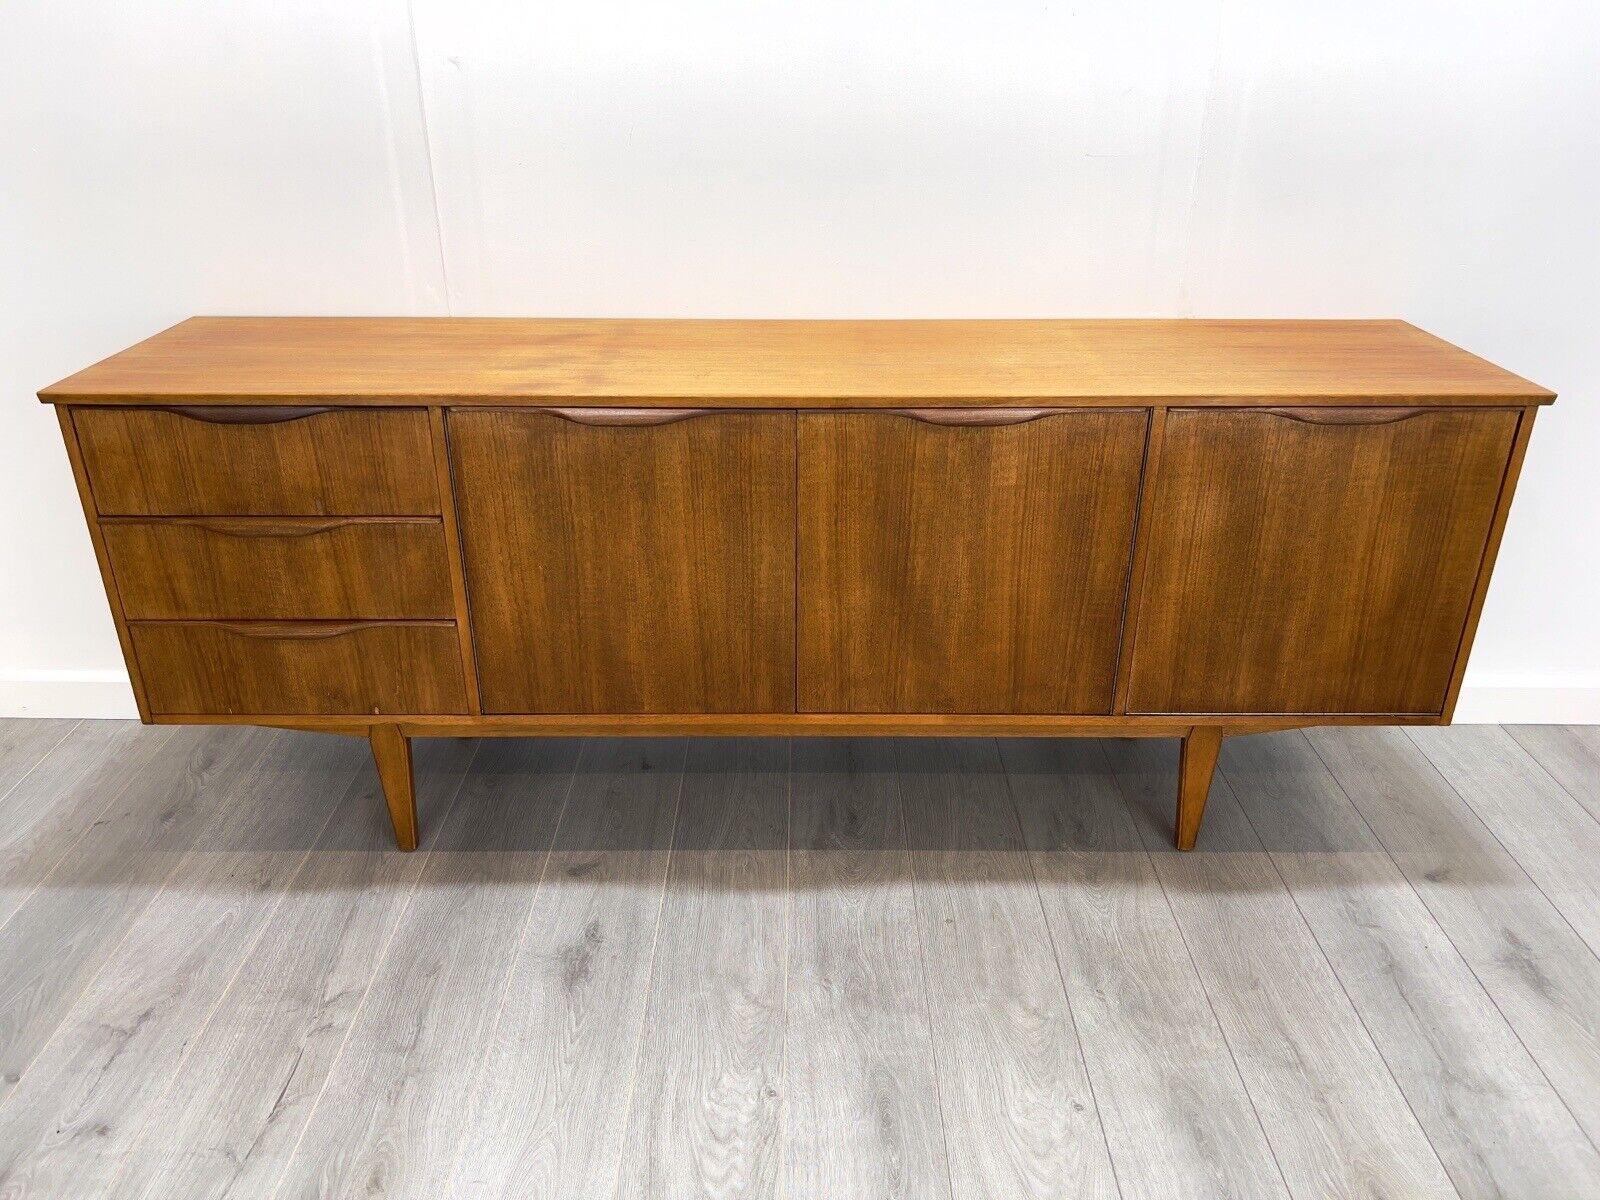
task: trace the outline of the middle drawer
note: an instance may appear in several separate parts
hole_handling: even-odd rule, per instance
[[[196,619],[400,619],[455,618],[455,609],[442,521],[437,518],[210,518],[102,519],[102,533],[125,616],[131,620]]]

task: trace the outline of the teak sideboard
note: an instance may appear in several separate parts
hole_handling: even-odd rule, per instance
[[[57,410],[142,718],[155,723],[250,723],[369,736],[400,846],[418,840],[409,741],[414,735],[671,734],[1113,735],[1182,737],[1175,840],[1193,847],[1224,734],[1335,723],[1448,723],[1536,412],[1553,394],[1400,321],[718,321],[196,317],[43,390]]]

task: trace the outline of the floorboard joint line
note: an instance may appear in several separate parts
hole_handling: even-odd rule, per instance
[[[295,1143],[287,1155],[275,1185],[264,1200],[275,1200],[281,1191],[301,1145],[346,1048],[351,1033],[357,1026],[370,994],[372,984],[388,957],[396,935],[415,897],[437,843],[430,842],[424,852],[427,857],[414,874],[404,904],[399,907],[379,953],[373,959],[371,968],[367,973],[367,985],[347,1024],[338,1049],[330,1058],[315,1098],[307,1108],[307,1114]],[[459,798],[483,744],[480,739],[471,752],[448,804],[440,814],[436,827],[442,829]]]
[[[186,1042],[164,1085],[146,1113],[146,1123],[131,1135],[131,1147],[135,1152],[143,1148],[149,1123],[160,1109],[193,1050],[200,1041],[252,957],[256,946],[266,934],[289,892],[289,888],[304,868],[312,852],[344,805],[352,802],[351,795],[359,790],[361,775],[359,766],[351,766],[350,778],[336,803],[331,805],[315,836],[310,838],[296,865],[284,875],[283,882],[254,935],[249,940],[249,948],[240,957],[226,984],[220,989],[205,1015]]]
[[[1049,943],[1065,1003],[1068,1019],[1083,1067],[1087,1086],[1116,1190],[1119,1197],[1124,1195],[1115,1157],[1112,1152],[1093,1079],[1094,1073],[1089,1064],[1089,1053],[1084,1043],[1062,966],[1053,928],[1043,902],[1037,873],[1008,770],[997,739],[990,739],[995,756],[1001,767],[1001,775],[1019,835],[1022,851],[1034,889],[1035,899]]]
[[[1540,883],[1526,868],[1490,824],[1486,821],[1467,797],[1443,771],[1428,753],[1426,747],[1412,736],[1409,729],[1402,730],[1432,769],[1468,810],[1528,882],[1543,898],[1560,919],[1599,962],[1600,951],[1573,925],[1564,908],[1553,899]]]
[[[1193,951],[1161,873],[1156,867],[1140,822],[1130,811],[1138,838],[1164,902],[1186,953],[1191,971],[1206,1001],[1221,1042],[1227,1050],[1236,1076],[1286,1193],[1293,1198],[1294,1191],[1278,1157],[1278,1152],[1266,1130],[1254,1096],[1238,1062],[1237,1055],[1217,1012],[1215,1002],[1195,959]],[[1113,785],[1125,807],[1132,809],[1115,767],[1105,749],[1103,739],[1094,739]]]
[[[918,900],[917,874],[910,845],[906,809],[901,782],[899,746],[896,742],[892,747],[895,805],[907,874],[911,884],[913,927],[916,934],[920,972],[923,980],[924,1014],[933,1079],[933,1099],[938,1113],[947,1181],[947,1196],[957,1197],[949,1140],[949,1130],[943,1102],[943,1090],[939,1065],[939,1057],[932,1019],[932,998],[920,920],[917,916]]]
[[[543,889],[546,872],[562,827],[581,766],[591,743],[585,738],[580,744],[569,775],[569,779],[540,867],[536,881],[516,936],[510,943],[511,960],[493,1020],[490,1025],[486,1045],[492,1046],[497,1034],[514,973],[516,955],[525,936],[540,893]],[[462,1124],[444,1194],[449,1195],[454,1187],[455,1174],[460,1165],[463,1143],[472,1126],[473,1109],[477,1104],[487,1059],[479,1063],[471,1094],[467,1099],[468,1119]]]
[[[1409,874],[1402,870],[1389,847],[1379,835],[1314,743],[1302,730],[1300,734],[1334,783],[1395,869],[1427,912],[1494,1010],[1556,1099],[1572,1118],[1580,1133],[1600,1152],[1600,1145],[1580,1120],[1562,1091],[1554,1085],[1543,1064],[1527,1045],[1515,1023],[1508,1017],[1491,990],[1484,983],[1473,964],[1461,950],[1454,937],[1437,915],[1425,896],[1417,889]]]
[[[661,889],[651,942],[651,960],[644,986],[631,1073],[627,1086],[627,1097],[618,1127],[626,1138],[638,1082],[639,1070],[655,977],[656,959],[659,945],[661,925],[671,881],[677,829],[682,806],[681,802],[687,774],[689,744],[686,740],[680,760],[679,781],[674,800],[674,809],[667,842],[667,857],[662,869]],[[621,1192],[624,1157],[620,1145],[611,1195],[616,1198]]]
[[[1293,905],[1296,913],[1309,934],[1312,942],[1337,984],[1357,1022],[1401,1098],[1450,1187],[1461,1197],[1460,1186],[1434,1144],[1431,1134],[1418,1115],[1410,1097],[1396,1075],[1382,1047],[1372,1033],[1360,1008],[1355,1002],[1344,981],[1318,935],[1313,924],[1307,917],[1293,888],[1289,886],[1278,865],[1275,854],[1269,850],[1250,817],[1247,806],[1235,800],[1245,823],[1262,848],[1261,853]],[[1238,795],[1219,764],[1217,775],[1233,795]]]
[[[109,796],[95,811],[93,820],[88,821],[59,851],[47,870],[39,874],[28,893],[28,898],[49,882],[60,865],[86,836],[97,827],[100,817],[107,811],[125,794],[132,782],[131,777],[123,779],[119,786],[108,789]],[[26,903],[25,898],[15,904],[9,913],[0,919],[0,934]],[[172,740],[177,734],[179,726],[165,726],[151,736],[161,736],[162,743]],[[0,1108],[5,1103],[0,1099]]]
[[[1544,763],[1538,756],[1517,737],[1510,726],[1496,726],[1504,732],[1510,741],[1522,754],[1529,761],[1563,794],[1573,801],[1576,806],[1591,817],[1599,825],[1600,817],[1581,801]]]
[[[83,724],[80,718],[71,724],[58,740],[47,747],[38,755],[25,772],[0,794],[0,802],[4,801],[34,773],[40,765],[74,733]]]
[[[0,1099],[0,1112],[17,1093],[28,1071],[38,1060],[44,1048],[52,1042],[79,1000],[89,992],[115,958],[123,943],[127,941],[143,915],[170,883],[185,855],[178,852],[160,880],[136,912],[131,913],[119,934],[107,944],[105,953],[98,964],[81,983],[74,997],[61,1006],[59,1017],[49,1033],[44,1036],[15,1081]],[[284,737],[280,735],[265,739],[260,750],[238,769],[243,773],[260,766],[274,746]],[[205,835],[219,822],[227,810],[220,806],[194,833],[196,838]],[[48,882],[65,858],[64,853],[36,885],[35,892]],[[67,852],[90,833],[96,825],[92,823],[83,829]],[[126,792],[125,786],[117,790],[118,798]],[[13,914],[22,910],[20,905]]]
[[[790,981],[793,953],[794,895],[792,876],[792,861],[794,836],[793,803],[794,739],[791,735],[787,740],[787,768],[786,779],[784,861],[785,870],[783,1020],[781,1029],[780,1074],[781,1094],[776,1152],[775,1157],[779,1200],[788,1200],[788,1173],[786,1169],[788,1144],[788,1115],[790,1096],[787,1034],[790,1014]]]

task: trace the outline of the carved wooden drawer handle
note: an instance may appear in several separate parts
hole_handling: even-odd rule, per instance
[[[1266,408],[1258,410],[1264,413],[1308,424],[1365,426],[1397,423],[1434,411],[1426,407],[1394,408],[1323,407],[1315,409],[1281,408]]]
[[[713,413],[720,410],[700,408],[544,408],[539,410],[578,424],[593,426],[651,426],[664,425]]]
[[[899,408],[880,411],[935,425],[985,427],[1021,424],[1068,410],[1053,408]]]
[[[265,640],[317,640],[343,636],[371,628],[379,628],[397,622],[368,620],[364,621],[276,622],[271,621],[251,622],[210,621],[202,623],[239,636]],[[446,620],[410,620],[399,623],[409,626],[425,625],[436,626],[452,626],[453,622]]]
[[[214,424],[276,424],[300,419],[332,411],[334,406],[278,406],[180,405],[176,406],[162,406],[157,410],[168,412],[194,420]]]
[[[297,537],[318,535],[353,526],[416,524],[439,525],[439,518],[423,518],[377,521],[351,517],[325,519],[213,518],[178,520],[168,519],[159,523],[168,524],[183,524],[222,535],[242,538]]]

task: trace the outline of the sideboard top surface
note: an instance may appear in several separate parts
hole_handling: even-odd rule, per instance
[[[707,320],[303,317],[194,317],[39,392],[45,402],[118,404],[177,399],[218,404],[294,398],[337,400],[340,404],[391,404],[422,401],[599,404],[624,400],[647,405],[689,401],[711,407],[888,407],[908,401],[930,404],[1003,404],[1045,400],[1092,406],[1161,401],[1232,404],[1357,403],[1545,403],[1553,393],[1400,320]]]

